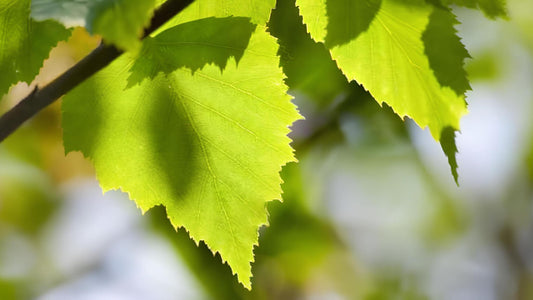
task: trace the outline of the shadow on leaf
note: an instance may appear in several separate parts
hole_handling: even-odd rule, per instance
[[[325,44],[327,48],[333,48],[333,47],[345,44],[353,40],[368,29],[372,21],[380,9],[382,0],[363,0],[359,1],[349,0],[327,0],[327,13],[328,19],[327,34],[325,40]]]
[[[151,98],[152,104],[146,106],[149,117],[145,119],[147,123],[148,135],[152,142],[145,145],[151,149],[145,153],[148,164],[153,170],[157,170],[161,177],[159,180],[164,180],[167,182],[164,186],[168,187],[175,199],[183,199],[188,193],[191,188],[191,181],[196,175],[195,171],[201,169],[199,159],[197,154],[201,152],[200,146],[193,130],[190,125],[183,106],[179,104],[180,99],[175,99],[175,97],[165,83],[161,83],[154,89],[155,93]]]
[[[454,26],[459,23],[451,11],[446,8],[435,7],[429,18],[429,22],[422,36],[422,41],[424,42],[425,52],[428,58],[431,67],[440,85],[450,87],[458,95],[464,95],[466,91],[471,89],[466,72],[463,67],[465,58],[471,58],[468,52],[457,35]]]
[[[250,22],[250,18],[238,17],[215,18],[211,17],[178,25],[163,32],[154,37],[149,37],[144,40],[141,52],[131,69],[131,73],[128,79],[128,87],[133,86],[147,77],[153,79],[160,72],[167,74],[184,67],[190,69],[193,73],[208,64],[215,64],[222,72],[232,56],[237,64],[242,57],[256,26]]]
[[[62,101],[62,117],[63,137],[65,154],[74,151],[81,151],[85,157],[92,158],[94,155],[98,141],[102,133],[105,120],[105,116],[101,112],[105,110],[105,106],[103,106],[100,100],[100,94],[102,90],[103,83],[94,78],[83,83],[83,86],[88,90],[95,92],[95,96],[91,97],[90,101],[79,101],[78,92],[81,88],[76,89],[65,96]],[[91,124],[91,130],[87,130],[86,124]],[[88,112],[98,112],[100,113],[86,113]]]

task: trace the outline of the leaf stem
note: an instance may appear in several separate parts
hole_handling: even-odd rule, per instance
[[[105,67],[122,54],[122,51],[114,46],[103,43],[88,55],[72,67],[66,71],[47,85],[41,88],[36,87],[30,94],[23,99],[15,106],[0,117],[0,143],[9,136],[25,122],[39,112],[97,72]],[[195,0],[166,0],[154,13],[149,25],[144,31],[142,38],[143,39],[184,9]]]

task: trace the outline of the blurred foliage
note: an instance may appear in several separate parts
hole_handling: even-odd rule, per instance
[[[51,195],[50,186],[47,187],[43,179],[28,172],[30,174],[20,174],[21,178],[16,178],[13,171],[8,174],[2,172],[0,175],[0,199],[2,199],[0,211],[0,221],[3,226],[11,226],[18,229],[27,234],[34,234],[40,229],[50,216],[56,206],[55,197]]]
[[[10,281],[4,281],[0,279],[0,298],[3,299],[8,300],[12,300],[19,299],[20,297],[17,291],[17,288],[15,283]]]
[[[485,54],[479,55],[474,59],[470,60],[466,67],[470,80],[476,81],[479,80],[487,80],[496,79],[501,73],[500,66],[497,65],[497,62],[494,58],[498,56],[496,53],[492,53],[486,52]]]
[[[164,208],[151,209],[143,218],[149,220],[154,233],[166,239],[211,299],[406,299],[450,299],[444,295],[432,294],[430,284],[440,255],[466,248],[471,260],[455,266],[456,261],[443,261],[449,277],[458,281],[458,286],[479,285],[494,291],[493,295],[507,295],[506,299],[533,300],[533,280],[531,267],[533,172],[533,133],[529,145],[516,154],[522,163],[513,170],[511,186],[506,186],[503,199],[480,199],[478,191],[461,189],[457,193],[424,162],[409,130],[409,120],[406,124],[386,106],[381,107],[356,82],[347,82],[323,45],[310,40],[293,1],[279,1],[269,24],[270,32],[279,39],[281,63],[293,95],[306,120],[295,124],[292,136],[300,163],[287,165],[283,170],[283,203],[273,202],[268,205],[270,225],[260,229],[260,246],[256,247],[251,293],[239,285],[226,264],[222,264],[219,255],[213,256],[203,243],[197,246],[183,229],[175,231],[166,218]],[[77,281],[77,277],[55,280],[53,267],[42,248],[42,241],[47,238],[45,230],[66,200],[58,190],[63,184],[77,177],[94,176],[94,170],[81,154],[64,155],[60,125],[60,105],[56,104],[44,111],[0,145],[0,299],[33,299],[66,282]],[[533,9],[532,1],[509,0],[509,21],[500,24],[508,31],[488,33],[496,37],[490,45],[473,50],[473,60],[468,60],[467,69],[471,82],[496,86],[510,71],[504,54],[510,47],[523,47],[531,58],[533,54],[533,25],[530,13]],[[44,83],[85,55],[98,44],[99,39],[78,28],[67,43],[60,43],[42,70],[37,82]],[[6,265],[14,265],[3,252],[14,235],[22,239],[36,252],[36,263],[21,273],[8,272]],[[465,281],[461,274],[465,269],[481,271],[475,261],[491,251],[502,253],[505,268],[497,268],[493,279],[476,277],[473,282]],[[332,212],[334,198],[328,186],[337,181],[339,173],[348,177],[358,195],[349,195],[350,189],[336,191],[349,200],[342,209],[349,217],[343,220]],[[10,95],[0,102],[0,111],[5,111],[33,87],[22,84],[11,89]],[[367,258],[366,247],[379,258],[377,262]],[[508,283],[499,281],[507,271],[511,274]],[[511,288],[509,293],[502,292],[507,283]],[[463,244],[469,239],[477,246]],[[520,45],[511,44],[512,39],[518,40]],[[21,266],[29,262],[14,262]],[[447,288],[446,282],[438,282]],[[84,269],[76,275],[89,271]]]

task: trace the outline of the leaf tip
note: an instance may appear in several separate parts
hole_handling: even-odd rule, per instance
[[[455,134],[456,130],[449,126],[443,129],[441,133],[440,142],[442,148],[444,152],[448,159],[448,163],[449,163],[454,180],[457,186],[459,186],[458,175],[458,170],[457,172],[458,167],[456,157],[456,155],[458,152],[455,139]]]

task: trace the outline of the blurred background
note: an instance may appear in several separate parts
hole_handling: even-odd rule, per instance
[[[461,23],[457,29],[472,57],[466,64],[473,90],[467,93],[470,113],[461,121],[462,132],[457,136],[460,187],[455,185],[444,154],[427,130],[422,130],[408,120],[404,122],[386,106],[382,108],[357,84],[347,82],[322,46],[311,41],[297,15],[293,0],[279,2],[270,22],[270,33],[279,38],[282,63],[294,100],[307,120],[295,123],[292,135],[299,163],[286,165],[283,170],[284,203],[269,202],[270,227],[262,229],[253,270],[253,290],[249,292],[242,288],[225,265],[202,244],[198,248],[183,230],[174,231],[160,206],[143,215],[126,194],[116,191],[102,194],[91,165],[79,152],[65,155],[62,143],[59,101],[38,115],[0,145],[0,299],[274,299],[533,299],[533,119],[529,117],[533,111],[533,1],[508,0],[510,20],[489,20],[477,11],[453,8]],[[96,47],[99,41],[81,29],[74,29],[71,39],[54,49],[34,84],[46,84]],[[0,112],[5,112],[32,89],[20,83],[0,103]]]

